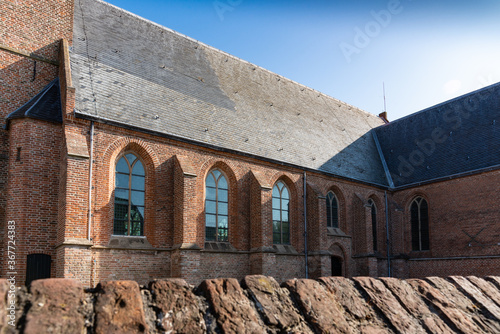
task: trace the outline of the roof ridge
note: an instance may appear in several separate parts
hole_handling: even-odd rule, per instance
[[[402,120],[405,120],[412,117],[422,113],[427,112],[433,109],[435,109],[459,100],[464,99],[468,97],[479,93],[482,91],[491,90],[495,88],[496,86],[500,87],[500,82],[495,83],[475,90],[456,97],[436,104],[434,105],[413,113],[400,118],[386,124],[387,125],[393,124],[398,122]],[[382,125],[380,126],[384,126],[386,125]]]
[[[113,8],[123,13],[164,30],[195,43],[202,47],[206,48],[224,55],[238,61],[254,67],[276,76],[300,87],[305,88],[315,93],[320,94],[329,99],[355,109],[370,116],[378,118],[378,116],[360,108],[315,89],[300,83],[282,75],[255,64],[205,43],[172,29],[126,10],[117,6],[101,0],[92,0],[94,1]]]

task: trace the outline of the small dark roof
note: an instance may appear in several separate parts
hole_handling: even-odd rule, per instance
[[[500,167],[500,82],[419,112],[382,126],[374,130],[380,144],[382,157],[386,164],[396,188],[473,172]]]
[[[62,111],[60,94],[59,79],[57,78],[46,86],[35,96],[22,106],[10,114],[6,118],[6,127],[8,128],[10,120],[20,118],[33,118],[58,123],[62,123]]]
[[[76,90],[75,113],[78,117],[87,117],[144,130],[278,162],[320,171],[363,182],[386,185],[384,170],[370,130],[384,123],[380,118],[264,69],[99,0],[80,0],[81,6],[75,6],[73,47],[70,54],[73,82]]]

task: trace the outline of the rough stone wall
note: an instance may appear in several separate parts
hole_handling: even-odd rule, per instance
[[[391,278],[379,279],[364,277],[350,279],[339,277],[324,277],[317,280],[295,279],[284,282],[281,286],[271,277],[256,275],[244,277],[240,282],[234,278],[205,280],[197,288],[180,279],[155,280],[142,287],[133,281],[112,281],[106,282],[91,290],[84,290],[78,281],[67,279],[51,279],[34,281],[28,289],[11,287],[7,280],[0,280],[0,333],[7,333],[184,333],[500,333],[500,277],[479,278],[475,276],[402,280]]]

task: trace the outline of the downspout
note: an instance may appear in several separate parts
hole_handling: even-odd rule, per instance
[[[90,242],[91,240],[91,232],[92,212],[92,181],[93,173],[92,175],[93,167],[93,143],[94,127],[94,123],[95,122],[91,121],[90,126],[90,152],[89,173],[89,180],[88,201],[88,231],[87,238]]]
[[[388,271],[388,277],[391,277],[391,264],[390,251],[390,247],[389,240],[390,242],[389,226],[389,219],[388,212],[389,214],[388,205],[387,191],[384,191],[385,199],[385,207],[386,227],[386,245],[387,251]]]
[[[307,239],[308,235],[307,230],[307,181],[306,183],[307,179],[306,171],[304,171],[304,175],[303,177],[304,179],[303,184],[304,182],[303,196],[304,204],[303,202],[304,210],[303,208],[304,214],[304,243],[305,263],[305,274],[306,280],[308,277],[308,254]]]

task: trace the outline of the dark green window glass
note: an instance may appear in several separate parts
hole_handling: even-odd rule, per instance
[[[428,204],[426,200],[421,197],[417,197],[412,203],[410,209],[411,228],[412,246],[412,251],[421,251],[430,249],[429,234]]]
[[[327,227],[337,228],[339,227],[338,208],[338,202],[336,197],[334,193],[330,191],[327,195],[326,201],[327,221]]]
[[[378,251],[377,231],[377,211],[376,206],[373,200],[370,199],[368,202],[371,208],[371,215],[372,231],[373,251]]]
[[[115,190],[114,213],[114,225],[113,234],[118,235],[143,236],[144,218],[145,196],[145,174],[142,162],[132,153],[129,153],[119,159],[116,165],[115,176]]]
[[[229,227],[228,220],[228,185],[225,176],[218,170],[213,170],[208,175],[206,179],[205,198],[205,239],[208,241],[215,241],[228,242],[228,231]]]
[[[282,181],[278,181],[273,188],[272,197],[272,208],[273,230],[273,244],[290,244],[290,233],[289,210],[289,204],[290,198],[288,189]]]

